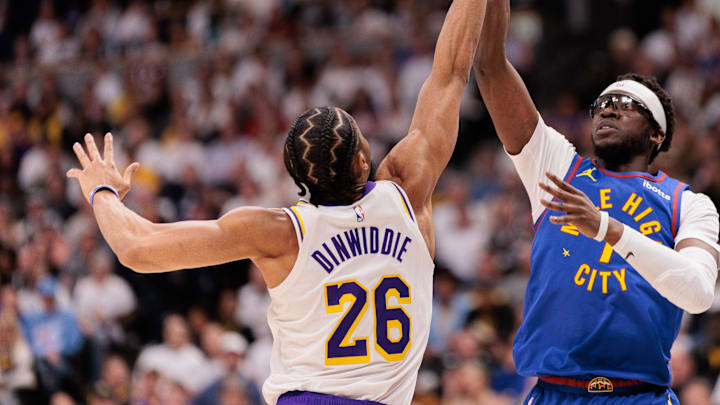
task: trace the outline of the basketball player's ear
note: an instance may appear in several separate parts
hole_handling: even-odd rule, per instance
[[[653,142],[656,143],[656,148],[660,148],[664,141],[666,136],[662,130],[658,128],[653,128],[650,137]]]
[[[360,166],[364,172],[370,169],[370,165],[371,165],[369,156],[366,156],[365,152],[361,151],[360,156]]]
[[[355,163],[360,172],[363,173],[370,169],[370,161],[369,156],[366,156],[364,151],[363,150],[359,150],[355,158]]]

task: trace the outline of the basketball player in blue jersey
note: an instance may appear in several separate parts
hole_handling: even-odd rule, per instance
[[[460,101],[469,77],[484,18],[485,0],[455,0],[449,9],[436,46],[432,71],[421,89],[408,135],[387,154],[373,179],[369,145],[351,115],[336,107],[311,108],[295,120],[285,141],[284,156],[287,170],[308,200],[287,209],[247,207],[234,210],[217,220],[155,224],[137,215],[122,203],[138,164],[133,162],[121,175],[114,165],[112,135],[106,134],[102,158],[90,134],[85,137],[86,149],[77,143],[73,147],[83,169],[70,169],[67,176],[77,178],[93,210],[103,236],[124,265],[142,274],[208,266],[248,258],[260,268],[272,299],[267,318],[274,337],[270,376],[262,389],[267,403],[288,405],[305,404],[410,404],[413,395],[417,373],[428,339],[431,309],[434,241],[430,199],[438,178],[450,159],[457,138]]]
[[[540,377],[524,404],[678,404],[677,398],[669,388],[671,379],[669,365],[671,346],[678,333],[683,312],[701,313],[712,305],[718,262],[718,213],[710,199],[660,171],[651,171],[648,166],[658,154],[669,149],[674,127],[674,112],[670,98],[654,78],[633,74],[623,75],[605,89],[591,106],[592,128],[591,138],[596,159],[581,158],[565,137],[543,123],[519,75],[505,57],[505,45],[510,9],[508,0],[489,0],[475,66],[476,81],[502,143],[513,162],[530,197],[535,232],[531,256],[531,272],[525,296],[523,320],[514,340],[514,358],[519,374]]]

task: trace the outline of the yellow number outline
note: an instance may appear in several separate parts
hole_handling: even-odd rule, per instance
[[[353,339],[352,343],[349,341],[353,333],[368,308],[367,289],[360,283],[356,279],[341,282],[324,284],[323,288],[325,299],[326,313],[330,314],[343,312],[344,305],[347,301],[351,303],[335,326],[332,332],[325,341],[325,365],[361,364],[370,362],[368,341],[368,337],[358,337]],[[364,343],[367,355],[361,356],[333,357],[328,357],[328,345],[330,340],[335,334],[340,325],[354,305],[357,300],[353,294],[346,293],[341,296],[337,305],[328,305],[327,287],[336,286],[339,288],[345,283],[354,283],[364,290],[366,296],[366,300],[355,319],[343,337],[339,347],[350,347]]]
[[[408,342],[402,353],[392,354],[388,353],[378,344],[377,331],[378,333],[377,320],[377,303],[373,305],[374,318],[375,348],[378,353],[387,361],[399,361],[405,358],[409,349],[412,345],[412,317],[406,312],[402,306],[389,306],[390,297],[395,297],[399,304],[408,304],[412,302],[412,296],[410,284],[405,281],[399,274],[383,276],[373,289],[373,301],[375,298],[375,291],[382,283],[387,278],[399,278],[408,288],[408,297],[402,298],[398,290],[394,288],[389,289],[385,295],[385,310],[396,309],[400,309],[407,317],[410,323],[409,330]],[[402,339],[402,324],[397,320],[388,320],[386,327],[387,339],[392,342],[396,342]],[[393,340],[389,335],[391,328],[399,328],[401,335],[397,340]]]
[[[370,356],[367,336],[352,338],[354,332],[366,312],[368,305],[368,291],[358,280],[353,279],[340,282],[323,284],[323,292],[325,296],[324,302],[327,314],[344,313],[325,341],[325,365],[335,365],[362,364],[370,362]],[[372,290],[373,310],[373,325],[374,343],[376,351],[387,361],[399,361],[404,359],[412,344],[412,318],[401,305],[389,306],[390,298],[395,297],[399,304],[408,304],[412,302],[412,296],[410,284],[405,281],[401,276],[396,274],[383,276]],[[408,287],[408,297],[401,297],[399,291],[395,288],[389,288],[384,297],[385,301],[385,310],[400,309],[409,319],[408,342],[402,353],[389,354],[378,344],[377,305],[375,301],[375,291],[386,278],[397,278]],[[343,321],[358,299],[351,293],[344,293],[340,298],[338,304],[332,305],[328,304],[327,288],[335,286],[339,288],[345,283],[354,283],[364,290],[366,297],[366,301],[346,333],[338,347],[350,347],[364,343],[367,355],[361,356],[335,357],[328,357],[328,347],[330,341]],[[396,319],[389,319],[387,323],[387,339],[395,344],[403,338],[402,323]],[[391,328],[400,329],[400,337],[392,339],[389,334]],[[351,303],[345,311],[344,307],[347,302]]]

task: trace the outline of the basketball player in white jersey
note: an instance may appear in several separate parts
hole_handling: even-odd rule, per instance
[[[408,135],[390,151],[372,178],[369,145],[352,117],[338,107],[312,108],[295,120],[285,142],[284,157],[287,170],[309,200],[284,210],[250,207],[237,208],[215,221],[187,221],[168,224],[154,224],[125,207],[122,202],[138,163],[131,164],[121,176],[113,162],[112,135],[105,136],[104,157],[100,156],[91,134],[85,137],[87,152],[78,142],[73,147],[83,169],[71,169],[67,176],[76,178],[91,205],[103,236],[124,265],[142,274],[210,266],[249,257],[261,270],[273,299],[267,316],[274,338],[271,374],[263,388],[265,399],[272,404],[410,404],[418,371],[428,338],[431,310],[434,239],[430,200],[438,178],[450,159],[457,137],[461,96],[467,83],[484,17],[485,0],[455,0],[448,12],[436,46],[432,72],[421,89]]]

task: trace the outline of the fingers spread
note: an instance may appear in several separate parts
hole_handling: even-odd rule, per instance
[[[104,141],[104,160],[109,164],[114,166],[114,160],[113,139],[112,134],[108,132],[105,136]]]
[[[98,149],[95,143],[93,136],[89,133],[85,135],[85,140],[87,149],[91,160],[94,161],[101,160]]]
[[[90,164],[90,161],[88,157],[80,143],[77,142],[73,144],[73,149],[83,169],[87,168]]]

